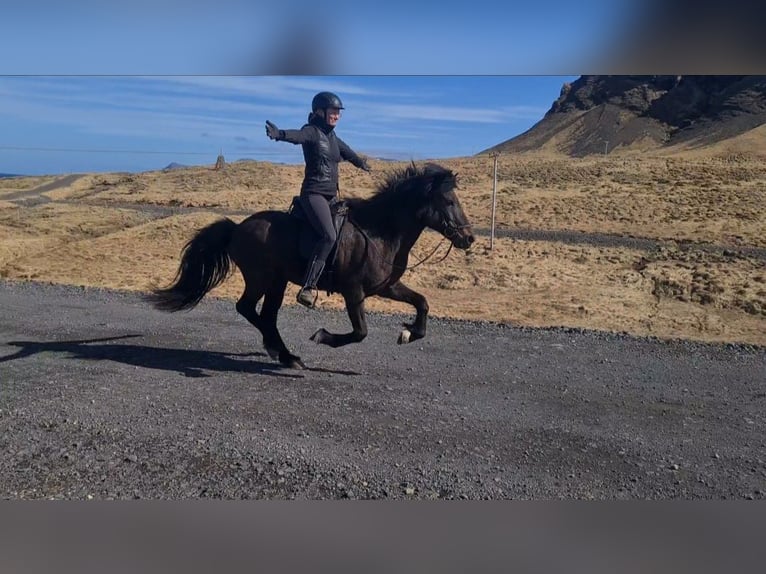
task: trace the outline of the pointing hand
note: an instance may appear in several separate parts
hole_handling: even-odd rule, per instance
[[[266,129],[266,133],[269,138],[273,140],[280,140],[280,135],[281,130],[279,130],[275,124],[267,120],[265,128]]]

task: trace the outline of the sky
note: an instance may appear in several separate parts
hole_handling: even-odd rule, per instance
[[[118,3],[95,0],[26,0],[3,5],[0,29],[0,172],[25,174],[152,170],[174,162],[188,164],[212,163],[221,150],[228,161],[244,158],[301,163],[300,148],[265,139],[263,124],[267,118],[283,128],[299,128],[305,120],[313,93],[324,90],[336,91],[347,106],[337,132],[353,149],[367,155],[397,159],[468,156],[518,135],[539,121],[559,94],[562,84],[585,74],[766,73],[766,39],[759,19],[743,0],[579,0],[513,3],[499,0],[477,0],[440,4],[394,0],[378,3],[338,0],[326,4],[301,0],[134,0]]]
[[[272,141],[265,136],[266,119],[285,129],[298,129],[305,123],[313,95],[326,89],[339,95],[345,107],[335,133],[357,152],[371,157],[401,160],[432,159],[473,155],[525,131],[540,120],[560,93],[562,85],[578,76],[127,76],[41,76],[7,77],[0,77],[0,172],[29,175],[105,171],[143,171],[160,169],[173,162],[189,165],[212,164],[221,151],[228,162],[249,159],[289,163],[303,163],[301,146]]]
[[[4,3],[0,17],[0,47],[6,56],[0,62],[0,74],[224,74],[269,75],[286,73],[289,60],[313,67],[312,74],[371,74],[452,75],[577,73],[575,63],[590,60],[619,38],[648,0],[554,0],[512,3],[502,0],[453,1],[446,4],[392,0],[379,3],[339,0],[325,3],[305,0],[134,0],[116,3],[99,0],[27,0]]]

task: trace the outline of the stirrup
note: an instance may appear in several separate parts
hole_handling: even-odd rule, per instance
[[[308,308],[312,309],[316,307],[316,302],[318,298],[318,290],[304,287],[305,288],[301,288],[297,295],[296,299],[298,303]]]

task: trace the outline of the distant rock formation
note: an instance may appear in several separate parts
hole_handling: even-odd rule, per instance
[[[574,82],[564,84],[560,94],[544,117],[526,132],[481,152],[483,154],[495,152],[508,153],[547,149],[575,157],[608,153],[616,149],[657,149],[682,143],[703,147],[737,136],[766,123],[766,76],[582,76]]]
[[[186,165],[174,162],[172,162],[166,166],[163,170],[164,171],[170,171],[178,169],[183,169],[189,167]]]

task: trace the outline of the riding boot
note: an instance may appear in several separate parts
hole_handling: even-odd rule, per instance
[[[326,264],[314,257],[311,262],[307,270],[303,284],[297,296],[297,302],[309,308],[314,308],[318,296],[317,285],[318,280]]]

